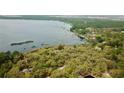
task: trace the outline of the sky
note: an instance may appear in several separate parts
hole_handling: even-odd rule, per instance
[[[15,14],[16,15],[21,15],[23,14],[28,15],[26,14],[33,15],[39,14],[42,15],[124,15],[124,10],[123,6],[124,2],[123,0],[0,0],[0,15],[11,15]]]

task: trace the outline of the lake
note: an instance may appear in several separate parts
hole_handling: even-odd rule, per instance
[[[81,44],[82,42],[74,33],[70,32],[71,25],[63,22],[56,21],[40,20],[14,20],[0,19],[0,51],[4,51],[4,52],[9,50],[10,51],[16,51],[14,50],[21,51],[28,51],[32,49],[37,48],[48,46],[56,45],[61,44],[73,45],[74,44]],[[11,46],[12,42],[13,43],[25,42],[26,41],[32,41],[34,42],[25,44],[19,45],[17,45]]]

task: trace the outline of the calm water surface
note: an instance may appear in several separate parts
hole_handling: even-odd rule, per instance
[[[44,47],[43,43],[44,44],[51,45],[66,44],[70,45],[71,44],[81,44],[82,42],[75,34],[69,31],[71,27],[70,25],[63,22],[56,21],[52,21],[34,20],[8,20],[0,19],[0,51],[8,51],[8,50],[12,51],[16,50],[21,51],[27,51],[33,49],[32,47],[35,46],[35,48]],[[22,42],[30,40],[35,42],[21,45],[11,46],[11,43],[15,43]]]

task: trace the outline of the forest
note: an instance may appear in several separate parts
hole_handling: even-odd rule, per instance
[[[124,76],[124,21],[113,20],[101,19],[96,19],[76,18],[54,18],[54,20],[57,20],[62,21],[68,23],[72,25],[71,31],[77,35],[82,36],[86,40],[86,44],[74,45],[65,45],[61,44],[56,46],[41,48],[24,53],[18,52],[19,51],[9,52],[11,51],[5,52],[0,52],[0,77],[3,78],[84,78],[89,75],[94,77],[97,78],[123,78]]]

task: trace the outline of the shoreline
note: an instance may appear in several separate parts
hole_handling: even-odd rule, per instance
[[[0,20],[27,20],[28,22],[29,20],[33,20],[34,21],[36,20],[36,21],[39,20],[39,21],[57,21],[57,22],[61,22],[70,26],[68,31],[73,33],[73,34],[75,34],[78,38],[81,39],[81,42],[84,38],[81,35],[70,30],[73,27],[73,23],[70,22],[67,22],[66,21],[60,18],[60,19],[22,19],[22,18],[0,18]],[[32,48],[33,49],[27,50],[27,51],[12,50],[12,51],[11,50],[7,50],[7,51],[1,51],[1,52],[7,52],[7,51],[10,51],[13,52],[13,51],[19,51],[19,52],[22,52],[22,53],[29,52],[29,51],[33,51],[38,49],[45,48],[45,47],[39,47],[39,48]],[[22,44],[19,43],[24,43],[25,44],[25,42],[13,43],[10,44],[11,46],[22,45]],[[77,44],[64,44],[64,45],[77,45]],[[52,45],[52,46],[57,46],[62,44],[57,44],[57,45],[56,44],[55,45]],[[47,45],[46,47],[48,47]],[[31,42],[32,43],[32,42]],[[79,44],[78,44],[79,45]],[[50,46],[51,47],[51,46]]]

